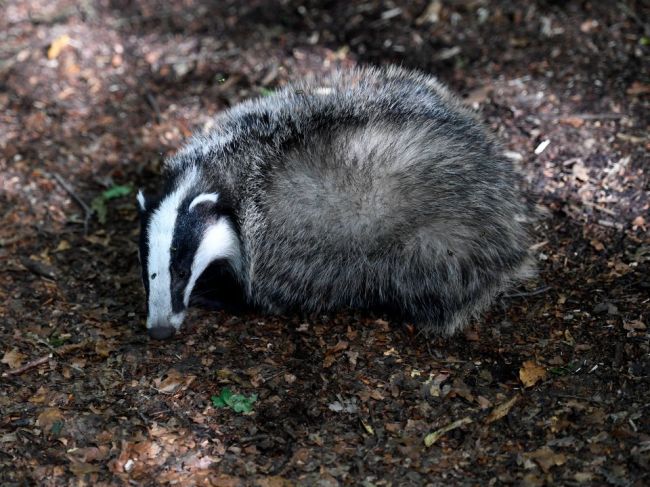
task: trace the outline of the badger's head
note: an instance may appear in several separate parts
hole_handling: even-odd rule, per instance
[[[236,271],[240,264],[240,243],[233,224],[232,215],[222,203],[219,193],[197,191],[196,174],[183,180],[158,201],[148,200],[140,190],[137,196],[138,207],[141,215],[140,258],[144,286],[147,298],[147,318],[146,325],[149,335],[157,340],[171,337],[180,327],[190,302],[190,297],[199,277],[213,263],[221,261]]]

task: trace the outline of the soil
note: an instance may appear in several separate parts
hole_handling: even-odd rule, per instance
[[[650,5],[644,1],[365,1],[115,1],[15,0],[0,5],[0,485],[197,485],[278,487],[296,485],[594,485],[637,486],[650,484],[650,344],[649,129],[650,87]],[[361,313],[300,317],[192,311],[183,332],[170,341],[154,342],[144,332],[144,296],[138,270],[135,187],[157,188],[161,162],[194,131],[209,128],[213,115],[246,98],[261,96],[295,78],[353,65],[397,63],[435,74],[476,108],[526,176],[529,194],[544,214],[535,228],[539,278],[506,294],[463,335],[428,339],[411,326]],[[245,404],[239,409],[212,403],[227,389]]]

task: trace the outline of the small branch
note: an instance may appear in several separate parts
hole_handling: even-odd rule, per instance
[[[84,235],[88,235],[88,230],[89,222],[93,214],[93,210],[77,195],[69,184],[57,173],[53,173],[53,176],[57,181],[63,188],[75,201],[84,211]]]
[[[158,103],[155,97],[151,92],[147,92],[145,97],[147,102],[154,111],[156,124],[160,124],[162,118],[160,108]]]
[[[20,261],[23,266],[28,270],[36,275],[50,279],[55,280],[57,272],[52,266],[46,264],[29,258],[24,256],[20,256]]]
[[[524,297],[533,296],[537,295],[542,294],[552,289],[550,286],[546,286],[539,288],[529,292],[518,292],[510,294],[504,294],[503,297],[506,298]]]
[[[8,377],[14,375],[18,375],[47,362],[47,361],[53,357],[52,353],[47,355],[31,361],[24,365],[16,369],[10,370],[3,373],[1,377]]]
[[[616,120],[622,118],[625,114],[613,113],[577,113],[573,114],[569,113],[567,114],[554,114],[542,115],[541,119],[542,118],[546,120],[554,120],[568,118],[566,119],[574,118],[584,120]]]

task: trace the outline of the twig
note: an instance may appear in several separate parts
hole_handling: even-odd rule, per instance
[[[546,292],[551,289],[553,289],[549,286],[545,286],[540,288],[539,288],[529,292],[518,292],[510,294],[504,294],[503,297],[507,298],[522,297],[533,296],[545,293]]]
[[[551,120],[561,119],[568,118],[566,119],[575,118],[585,120],[616,120],[622,118],[625,114],[613,113],[578,113],[572,114],[554,114],[542,115],[542,119]]]
[[[82,208],[84,212],[84,235],[88,235],[88,230],[89,222],[93,214],[93,210],[78,196],[67,182],[57,173],[53,173],[53,176],[65,190],[75,201]]]
[[[147,92],[145,97],[147,102],[154,111],[156,124],[160,124],[161,122],[161,117],[162,119],[160,108],[158,103],[156,99],[152,93],[151,92]]]
[[[54,356],[51,352],[50,354],[31,361],[24,365],[16,369],[10,370],[3,373],[1,377],[7,377],[13,375],[18,375],[23,373],[33,368],[45,363]]]

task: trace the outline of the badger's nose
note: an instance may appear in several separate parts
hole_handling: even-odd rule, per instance
[[[148,329],[148,333],[151,338],[158,340],[164,340],[169,338],[173,336],[175,332],[175,328],[172,326],[155,326]]]

